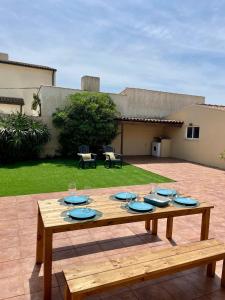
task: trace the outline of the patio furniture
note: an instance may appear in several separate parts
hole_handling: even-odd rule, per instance
[[[80,157],[80,159],[78,165],[79,169],[80,167],[85,168],[86,165],[90,166],[94,166],[96,169],[96,161],[97,155],[93,153],[90,153],[89,148],[89,146],[85,145],[83,145],[79,147],[79,153],[76,154]]]
[[[145,281],[187,270],[200,266],[208,264],[207,269],[207,276],[214,277],[215,273],[215,267],[216,261],[223,260],[223,268],[221,282],[221,287],[225,288],[225,244],[214,239],[198,242],[193,242],[185,245],[172,247],[152,253],[148,250],[144,250],[139,252],[134,255],[116,259],[114,258],[112,263],[108,261],[95,264],[91,263],[82,264],[82,267],[78,266],[73,269],[63,271],[66,280],[65,295],[65,300],[77,300],[84,299],[85,296],[95,294],[100,291],[105,291],[114,288]]]
[[[103,148],[104,153],[103,153],[105,156],[105,160],[104,165],[110,167],[108,168],[115,166],[115,165],[119,165],[122,169],[123,159],[123,158],[122,154],[115,153],[115,152],[112,146],[108,145],[104,145]]]
[[[157,234],[157,229],[158,219],[168,218],[167,225],[167,237],[172,237],[172,223],[173,217],[202,214],[201,234],[200,239],[203,240],[208,239],[210,211],[213,206],[208,204],[205,202],[201,202],[199,206],[190,208],[169,206],[164,208],[156,208],[152,213],[138,213],[132,214],[126,210],[121,209],[121,201],[111,200],[109,199],[109,195],[103,195],[99,196],[92,196],[93,201],[88,206],[88,207],[99,210],[103,215],[99,218],[83,222],[68,220],[65,216],[66,211],[71,209],[71,207],[62,205],[58,199],[44,200],[38,201],[38,221],[36,257],[36,264],[44,263],[43,277],[44,279],[44,300],[51,300],[51,285],[52,263],[52,247],[53,235],[54,233],[91,228],[135,222],[145,221],[146,229],[150,230],[150,221],[153,220],[152,234]]]

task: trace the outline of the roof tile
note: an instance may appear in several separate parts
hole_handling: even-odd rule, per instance
[[[172,120],[164,119],[154,118],[136,117],[132,117],[122,116],[118,118],[118,120],[125,121],[139,122],[152,123],[167,124],[179,126],[181,127],[183,125],[183,121]]]

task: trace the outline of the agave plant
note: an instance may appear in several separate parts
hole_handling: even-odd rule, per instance
[[[38,110],[38,115],[41,116],[41,101],[37,92],[37,94],[35,93],[33,93],[33,101],[31,106],[32,110],[36,110],[34,111]]]
[[[49,141],[50,137],[49,131],[46,125],[35,119],[29,116],[19,113],[8,115],[0,116],[0,162],[9,162],[19,160],[23,160],[35,158],[39,156],[41,150],[43,145]]]

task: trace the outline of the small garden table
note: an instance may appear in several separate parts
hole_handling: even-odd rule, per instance
[[[203,240],[208,239],[210,215],[210,211],[213,206],[208,204],[205,202],[201,202],[199,206],[193,208],[169,206],[164,208],[157,208],[151,213],[135,213],[133,214],[121,208],[121,201],[110,200],[109,195],[98,196],[92,197],[93,201],[87,206],[102,212],[102,216],[97,219],[82,222],[71,220],[65,217],[65,211],[72,209],[71,206],[65,206],[61,201],[56,199],[48,200],[42,200],[38,201],[38,214],[37,237],[36,260],[36,264],[44,263],[44,300],[48,300],[51,299],[51,284],[52,266],[53,234],[55,233],[83,229],[134,222],[145,221],[146,230],[150,230],[150,223],[152,219],[153,224],[152,233],[157,234],[158,219],[167,218],[167,238],[172,238],[172,233],[173,217],[198,214],[202,214],[201,234],[200,239]]]

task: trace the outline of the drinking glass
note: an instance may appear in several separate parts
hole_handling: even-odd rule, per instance
[[[153,183],[151,185],[151,193],[155,194],[158,188],[157,184]]]
[[[68,186],[68,191],[70,195],[70,196],[74,196],[76,192],[76,184],[73,180],[73,182],[70,182]]]
[[[136,200],[136,201],[140,202],[142,199],[142,197],[138,194],[137,193]]]
[[[128,206],[128,205],[132,200],[132,196],[130,192],[127,192],[126,195],[126,206]]]

